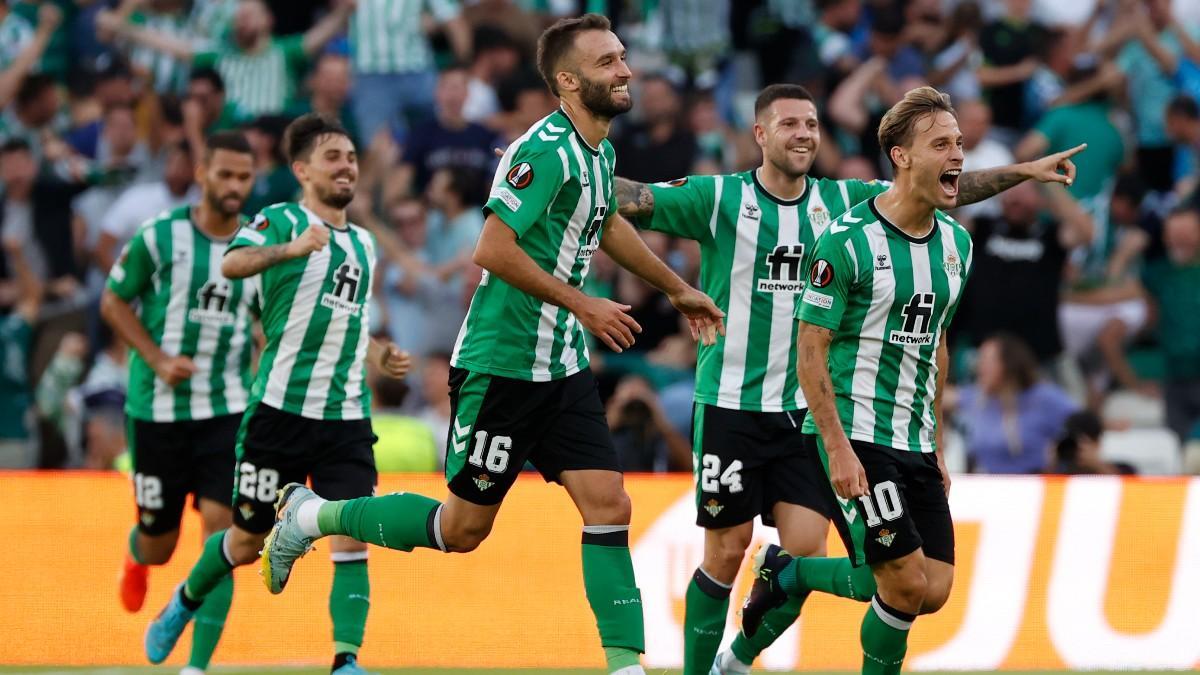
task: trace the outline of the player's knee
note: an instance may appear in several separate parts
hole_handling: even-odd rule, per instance
[[[703,567],[706,572],[720,582],[728,584],[733,582],[740,568],[745,556],[745,552],[751,543],[753,531],[747,528],[738,528],[722,532],[706,546],[706,554]]]
[[[174,541],[168,545],[151,547],[147,550],[140,551],[140,557],[143,563],[147,565],[163,565],[170,561],[175,548]]]
[[[632,510],[632,502],[628,495],[623,488],[618,486],[616,489],[600,491],[588,496],[586,503],[580,505],[585,524],[590,525],[627,525],[631,522]]]
[[[442,539],[447,551],[453,553],[468,553],[478,548],[491,532],[491,523],[476,522],[464,523],[455,523],[448,526],[443,520],[442,533]]]
[[[262,549],[266,534],[255,534],[232,529],[226,534],[224,542],[225,552],[228,558],[235,566],[245,565],[255,562],[259,557],[259,553]]]
[[[880,579],[879,590],[885,601],[903,611],[918,613],[924,605],[929,586],[928,577],[920,564],[910,560],[909,564],[898,565],[890,567]]]
[[[937,612],[945,605],[949,598],[952,589],[953,581],[952,574],[941,578],[935,578],[939,575],[934,575],[929,579],[928,586],[923,601],[920,614],[931,614]]]

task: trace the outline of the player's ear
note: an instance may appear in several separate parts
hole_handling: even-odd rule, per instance
[[[766,142],[766,130],[761,124],[756,121],[753,126],[753,133],[756,143],[761,148],[765,146]]]
[[[207,158],[202,158],[194,167],[194,180],[197,185],[204,185],[205,181],[205,175],[207,172]]]
[[[307,179],[307,169],[308,167],[306,163],[301,161],[292,161],[291,168],[292,172],[299,182],[304,183]]]
[[[579,79],[577,75],[569,71],[561,70],[556,73],[556,80],[559,91],[577,91],[579,88]]]
[[[902,168],[909,169],[912,161],[904,147],[896,145],[889,150],[889,156],[897,169]]]

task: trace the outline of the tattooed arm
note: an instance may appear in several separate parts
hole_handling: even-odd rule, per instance
[[[1041,182],[1057,182],[1070,186],[1075,178],[1076,168],[1070,158],[1087,148],[1085,143],[1068,150],[1050,155],[1028,162],[978,171],[964,172],[959,179],[959,189],[957,205],[962,206],[987,199],[1024,181],[1032,179]]]
[[[868,485],[864,470],[852,448],[839,419],[828,363],[829,349],[835,333],[830,329],[800,321],[798,340],[799,361],[797,369],[800,384],[809,407],[809,415],[813,418],[822,439],[828,459],[830,479],[838,496],[847,500],[867,493]]]
[[[221,272],[227,279],[239,279],[249,277],[259,273],[268,268],[285,261],[301,257],[322,249],[330,242],[330,230],[324,226],[309,226],[297,238],[287,243],[269,246],[247,246],[227,251],[222,261]]]
[[[654,197],[648,185],[616,176],[615,187],[618,205],[618,212],[626,218],[649,217],[654,209]]]

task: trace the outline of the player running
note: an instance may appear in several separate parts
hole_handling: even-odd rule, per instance
[[[185,626],[208,596],[228,578],[233,568],[256,560],[274,520],[274,503],[283,484],[310,479],[320,491],[341,499],[372,495],[376,480],[370,417],[370,393],[364,383],[367,359],[391,377],[400,378],[409,370],[408,354],[369,338],[367,313],[376,260],[374,238],[368,231],[348,221],[345,209],[353,198],[358,171],[356,150],[345,130],[335,122],[310,113],[292,122],[285,132],[285,149],[304,192],[300,202],[271,205],[238,231],[219,266],[228,279],[243,279],[261,274],[262,318],[266,346],[237,435],[233,525],[207,538],[201,558],[146,633],[146,654],[153,664],[167,658]],[[329,601],[335,653],[332,671],[338,675],[365,673],[356,663],[370,603],[366,545],[339,537],[331,543],[334,577]]]
[[[255,280],[229,280],[220,271],[221,258],[243,220],[239,214],[254,182],[252,147],[240,133],[223,132],[211,135],[195,174],[202,191],[199,204],[171,209],[141,227],[110,272],[100,311],[113,331],[132,347],[126,408],[128,443],[133,462],[133,484],[139,519],[128,537],[128,550],[119,584],[120,600],[127,611],[138,612],[146,597],[148,568],[169,562],[178,541],[180,522],[189,492],[201,516],[203,538],[231,525],[230,477],[234,470],[234,446],[241,415],[246,408],[251,378],[252,324],[259,302]],[[205,671],[221,635],[233,594],[233,578],[226,575],[199,608],[187,674]]]
[[[623,305],[579,291],[597,249],[659,289],[692,321],[693,332],[713,338],[723,316],[708,297],[687,285],[649,251],[631,225],[617,214],[613,189],[614,151],[606,138],[612,118],[631,109],[625,51],[604,17],[592,14],[557,22],[539,38],[538,68],[563,107],[534,125],[506,150],[495,178],[475,259],[485,270],[454,349],[450,380],[453,408],[446,467],[450,493],[445,504],[411,493],[328,503],[301,485],[288,485],[281,496],[277,522],[264,551],[264,575],[273,593],[281,591],[295,561],[320,536],[339,534],[401,551],[423,546],[451,552],[471,552],[488,536],[502,501],[527,460],[549,481],[561,482],[583,517],[582,562],[586,593],[595,616],[610,673],[643,674],[638,655],[644,651],[643,616],[628,545],[631,507],[589,362],[585,329],[617,352],[630,346],[639,327]]]
[[[807,456],[800,431],[806,415],[806,400],[794,376],[797,358],[794,307],[804,283],[803,258],[831,221],[851,207],[888,189],[888,182],[818,179],[808,175],[820,145],[820,126],[812,96],[799,85],[779,84],[766,87],[756,99],[754,134],[764,156],[760,168],[726,176],[693,176],[651,186],[617,178],[620,214],[637,218],[642,227],[701,242],[701,286],[727,314],[728,334],[714,345],[699,347],[693,437],[696,474],[697,525],[705,529],[705,551],[686,593],[684,675],[747,672],[753,660],[797,618],[805,596],[798,596],[768,614],[753,639],[742,634],[713,663],[725,629],[730,590],[752,538],[755,515],[777,528],[783,548],[795,555],[823,556],[831,505],[823,472]],[[1025,179],[1068,180],[1054,169],[1078,149],[1031,163],[963,174],[956,206],[984,199]]]
[[[971,269],[973,247],[968,232],[942,211],[961,203],[962,138],[949,97],[927,86],[910,91],[884,116],[877,135],[895,170],[895,184],[882,194],[856,206],[831,223],[810,254],[807,286],[795,311],[799,322],[799,380],[811,411],[803,427],[807,449],[814,451],[836,494],[840,515],[834,519],[850,558],[793,557],[775,545],[764,546],[755,558],[756,581],[743,608],[743,632],[752,637],[763,628],[769,611],[814,590],[871,602],[861,628],[864,673],[899,673],[910,627],[917,614],[936,612],[945,602],[952,586],[954,556],[953,531],[947,497],[950,481],[940,449],[941,396],[947,369],[946,333]],[[1063,158],[1061,180],[1069,183],[1075,167]]]

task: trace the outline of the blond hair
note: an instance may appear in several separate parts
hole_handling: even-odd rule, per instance
[[[878,140],[880,147],[895,168],[895,163],[891,156],[891,149],[896,146],[907,147],[912,141],[916,133],[916,123],[920,120],[941,111],[948,112],[957,119],[957,114],[951,103],[949,95],[928,86],[924,86],[908,91],[900,101],[887,111],[880,123],[878,130]]]

